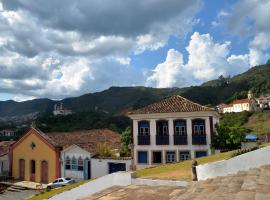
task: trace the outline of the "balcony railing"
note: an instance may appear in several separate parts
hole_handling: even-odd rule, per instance
[[[156,145],[169,145],[169,135],[163,136],[156,135]]]
[[[187,139],[187,135],[181,135],[177,136],[179,135],[174,135],[174,145],[187,145],[188,144]]]
[[[206,135],[193,135],[192,138],[192,144],[195,145],[206,145],[207,144],[206,141]]]
[[[138,145],[150,145],[150,135],[146,135],[148,136],[138,136]]]

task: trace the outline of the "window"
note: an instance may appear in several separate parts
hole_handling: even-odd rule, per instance
[[[198,158],[207,156],[207,152],[205,151],[198,151],[195,153],[195,157]]]
[[[186,121],[182,120],[176,120],[174,123],[175,128],[174,132],[175,130],[175,135],[180,136],[188,134],[186,132]]]
[[[169,134],[168,129],[168,121],[158,121],[157,124],[157,135],[160,136],[167,136]]]
[[[60,184],[62,181],[63,183],[63,179],[59,179]]]
[[[71,161],[69,157],[70,156],[67,156],[65,162],[65,168],[66,170],[70,170],[71,168]]]
[[[174,163],[176,161],[175,156],[175,152],[173,151],[170,151],[166,152],[166,163]]]
[[[77,160],[74,156],[72,159],[71,168],[73,170],[77,170],[78,169]]]
[[[148,152],[146,151],[139,151],[138,154],[138,163],[145,164],[149,163],[148,162]]]
[[[83,171],[84,166],[83,163],[83,159],[80,157],[79,156],[78,163],[78,171]]]
[[[189,160],[190,158],[190,152],[188,151],[180,151],[179,154],[179,159],[180,161]]]
[[[150,126],[148,121],[141,121],[138,123],[139,129],[139,136],[146,136],[150,135],[150,128],[149,128]]]
[[[153,152],[153,163],[156,164],[161,164],[162,162],[162,152],[160,151],[157,151]]]
[[[207,134],[205,132],[205,120],[193,120],[193,134],[196,135],[203,135]]]

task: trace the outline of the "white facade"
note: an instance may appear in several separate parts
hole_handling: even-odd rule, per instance
[[[125,165],[125,171],[129,171],[131,166],[131,159],[127,160],[113,159],[106,159],[92,158],[91,161],[91,171],[92,177],[90,178],[95,178],[99,177],[104,176],[110,173],[109,168],[110,168],[110,164],[120,164],[120,163]]]
[[[8,154],[3,154],[5,155],[0,156],[0,175],[8,175],[9,169],[9,159]]]
[[[77,180],[89,179],[91,177],[91,173],[88,177],[88,173],[91,169],[88,171],[88,163],[86,162],[90,162],[91,156],[91,154],[87,151],[81,148],[76,145],[73,145],[65,149],[61,152],[61,176],[64,177],[70,177]],[[78,162],[80,158],[83,160],[83,170],[78,170]],[[75,164],[73,169],[72,159],[73,159],[75,158],[77,163],[77,168]],[[68,157],[70,160],[70,167],[67,167],[67,161]]]
[[[133,141],[134,145],[133,154],[134,163],[137,169],[141,169],[147,167],[157,165],[153,161],[153,156],[155,151],[161,152],[162,156],[162,162],[159,164],[165,164],[170,159],[167,154],[167,152],[174,152],[174,158],[173,162],[180,162],[180,153],[183,154],[183,152],[189,152],[189,159],[195,159],[196,153],[205,152],[206,156],[211,154],[210,143],[211,145],[211,125],[210,118],[212,121],[212,129],[214,132],[214,126],[218,121],[219,117],[216,111],[203,111],[201,112],[194,112],[172,113],[148,114],[134,114],[129,116],[133,121]],[[192,121],[197,119],[203,120],[205,123],[205,130],[206,144],[202,145],[196,145],[192,144]],[[174,134],[175,130],[174,123],[175,120],[184,120],[186,123],[187,145],[174,145]],[[157,133],[156,126],[156,122],[162,120],[169,121],[168,122],[169,145],[156,145],[156,134]],[[150,145],[139,145],[138,142],[139,129],[138,126],[140,121],[148,121],[150,125]],[[138,158],[138,154],[143,151],[143,152],[147,152],[147,163],[139,163]]]
[[[108,174],[115,171],[112,170],[119,170],[119,166],[122,171],[129,171],[131,164],[131,159],[123,160],[119,159],[93,158],[91,154],[87,151],[83,149],[76,145],[72,145],[61,152],[61,177],[70,177],[76,180],[84,180],[92,178],[97,178]],[[70,161],[67,162],[68,158]]]
[[[246,103],[235,103],[231,104],[231,106],[224,107],[223,109],[223,113],[239,112],[247,111],[251,111],[251,107],[249,102],[244,102]]]

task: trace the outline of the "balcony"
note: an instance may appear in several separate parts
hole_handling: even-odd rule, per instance
[[[183,135],[177,136],[179,135],[174,135],[174,145],[187,145],[188,144],[187,139],[187,135]]]
[[[162,136],[156,135],[156,145],[169,145],[169,135]]]
[[[206,145],[207,144],[206,141],[206,135],[193,135],[192,138],[192,144],[195,145]]]
[[[138,145],[150,145],[150,135],[146,135],[148,136],[138,136]]]

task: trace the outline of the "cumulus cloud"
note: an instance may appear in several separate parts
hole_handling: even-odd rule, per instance
[[[170,49],[167,54],[166,60],[162,63],[157,65],[147,79],[147,85],[158,87],[175,87],[173,86],[181,87],[188,86],[194,84],[199,84],[206,81],[216,78],[221,75],[225,76],[238,74],[243,72],[249,68],[249,59],[248,55],[231,55],[229,50],[230,42],[218,43],[214,41],[213,37],[210,36],[210,34],[201,34],[197,32],[194,32],[190,39],[189,44],[186,48],[188,55],[188,59],[187,63],[184,63],[182,54],[176,50]]]
[[[249,44],[249,50],[248,54],[249,58],[249,65],[254,66],[260,64],[265,63],[269,55],[266,55],[266,50],[270,49],[270,27],[268,22],[270,18],[270,0],[239,0],[237,3],[233,4],[229,10],[225,12],[230,14],[219,17],[220,23],[223,23],[220,21],[224,21],[227,28],[229,32],[237,35],[242,38],[245,37],[250,37],[252,38]]]
[[[25,99],[35,97],[63,98],[69,96],[105,89],[112,85],[143,85],[145,81],[143,71],[130,66],[131,60],[130,55],[142,53],[147,50],[156,50],[164,46],[171,35],[179,38],[191,30],[195,14],[200,9],[200,0],[183,1],[173,0],[165,2],[161,0],[155,1],[148,1],[142,0],[136,1],[130,0],[126,1],[118,0],[114,1],[106,0],[102,2],[95,0],[90,3],[86,0],[78,1],[66,0],[52,1],[32,0],[28,1],[20,0],[0,0],[0,94],[5,92],[16,94],[18,98]]]
[[[159,88],[163,88],[175,86],[186,86],[187,84],[191,84],[190,81],[187,76],[189,75],[186,70],[184,64],[183,60],[183,56],[181,53],[174,49],[170,49],[167,53],[167,55],[166,60],[162,63],[157,65],[152,74],[148,77],[146,81],[146,85],[150,86],[154,86]]]

